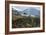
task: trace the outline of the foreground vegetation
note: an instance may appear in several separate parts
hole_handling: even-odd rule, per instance
[[[35,27],[39,27],[40,25],[40,18],[38,17],[32,17],[28,16],[30,17],[20,17],[17,19],[16,20],[12,20],[12,27],[15,28],[28,28]],[[17,17],[16,16],[16,18],[17,18]]]

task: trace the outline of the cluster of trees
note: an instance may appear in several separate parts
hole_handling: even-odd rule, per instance
[[[12,21],[13,25],[11,26],[14,28],[28,28],[35,27],[39,27],[40,25],[40,20],[37,16],[37,18],[27,17],[23,17],[25,18],[21,18],[14,21],[13,19]],[[33,23],[32,21],[33,19]]]

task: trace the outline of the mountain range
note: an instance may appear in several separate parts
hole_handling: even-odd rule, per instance
[[[36,8],[31,7],[24,10],[22,11],[22,10],[21,11],[13,8],[13,10],[14,11],[13,14],[16,14],[16,12],[22,15],[22,16],[29,16],[30,15],[30,16],[40,16],[40,10],[37,9]],[[15,12],[15,11],[17,11]]]

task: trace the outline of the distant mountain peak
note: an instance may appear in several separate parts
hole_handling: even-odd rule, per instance
[[[29,9],[24,9],[26,10],[22,11],[30,15],[39,15],[39,13],[40,11],[34,8],[27,8]]]
[[[23,16],[30,16],[28,15],[33,16],[40,16],[39,13],[40,15],[40,10],[39,10],[35,8],[29,7],[31,8],[28,8],[22,11],[16,9],[12,9],[17,11],[18,13],[19,11],[19,15],[20,14]],[[24,14],[25,12],[26,14],[27,15]],[[14,13],[16,13],[15,11]]]

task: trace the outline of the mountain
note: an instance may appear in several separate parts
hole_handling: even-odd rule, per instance
[[[13,9],[15,11],[13,12],[14,14],[18,13],[22,15],[23,16],[30,16],[28,15],[33,16],[39,16],[40,12],[40,10],[30,7],[31,8],[28,8],[22,11],[17,10]]]
[[[24,12],[20,11],[16,10],[17,9],[12,9],[13,16],[14,15],[20,15]]]
[[[29,15],[39,16],[40,11],[34,8],[29,8],[23,11],[23,12],[27,13]]]

